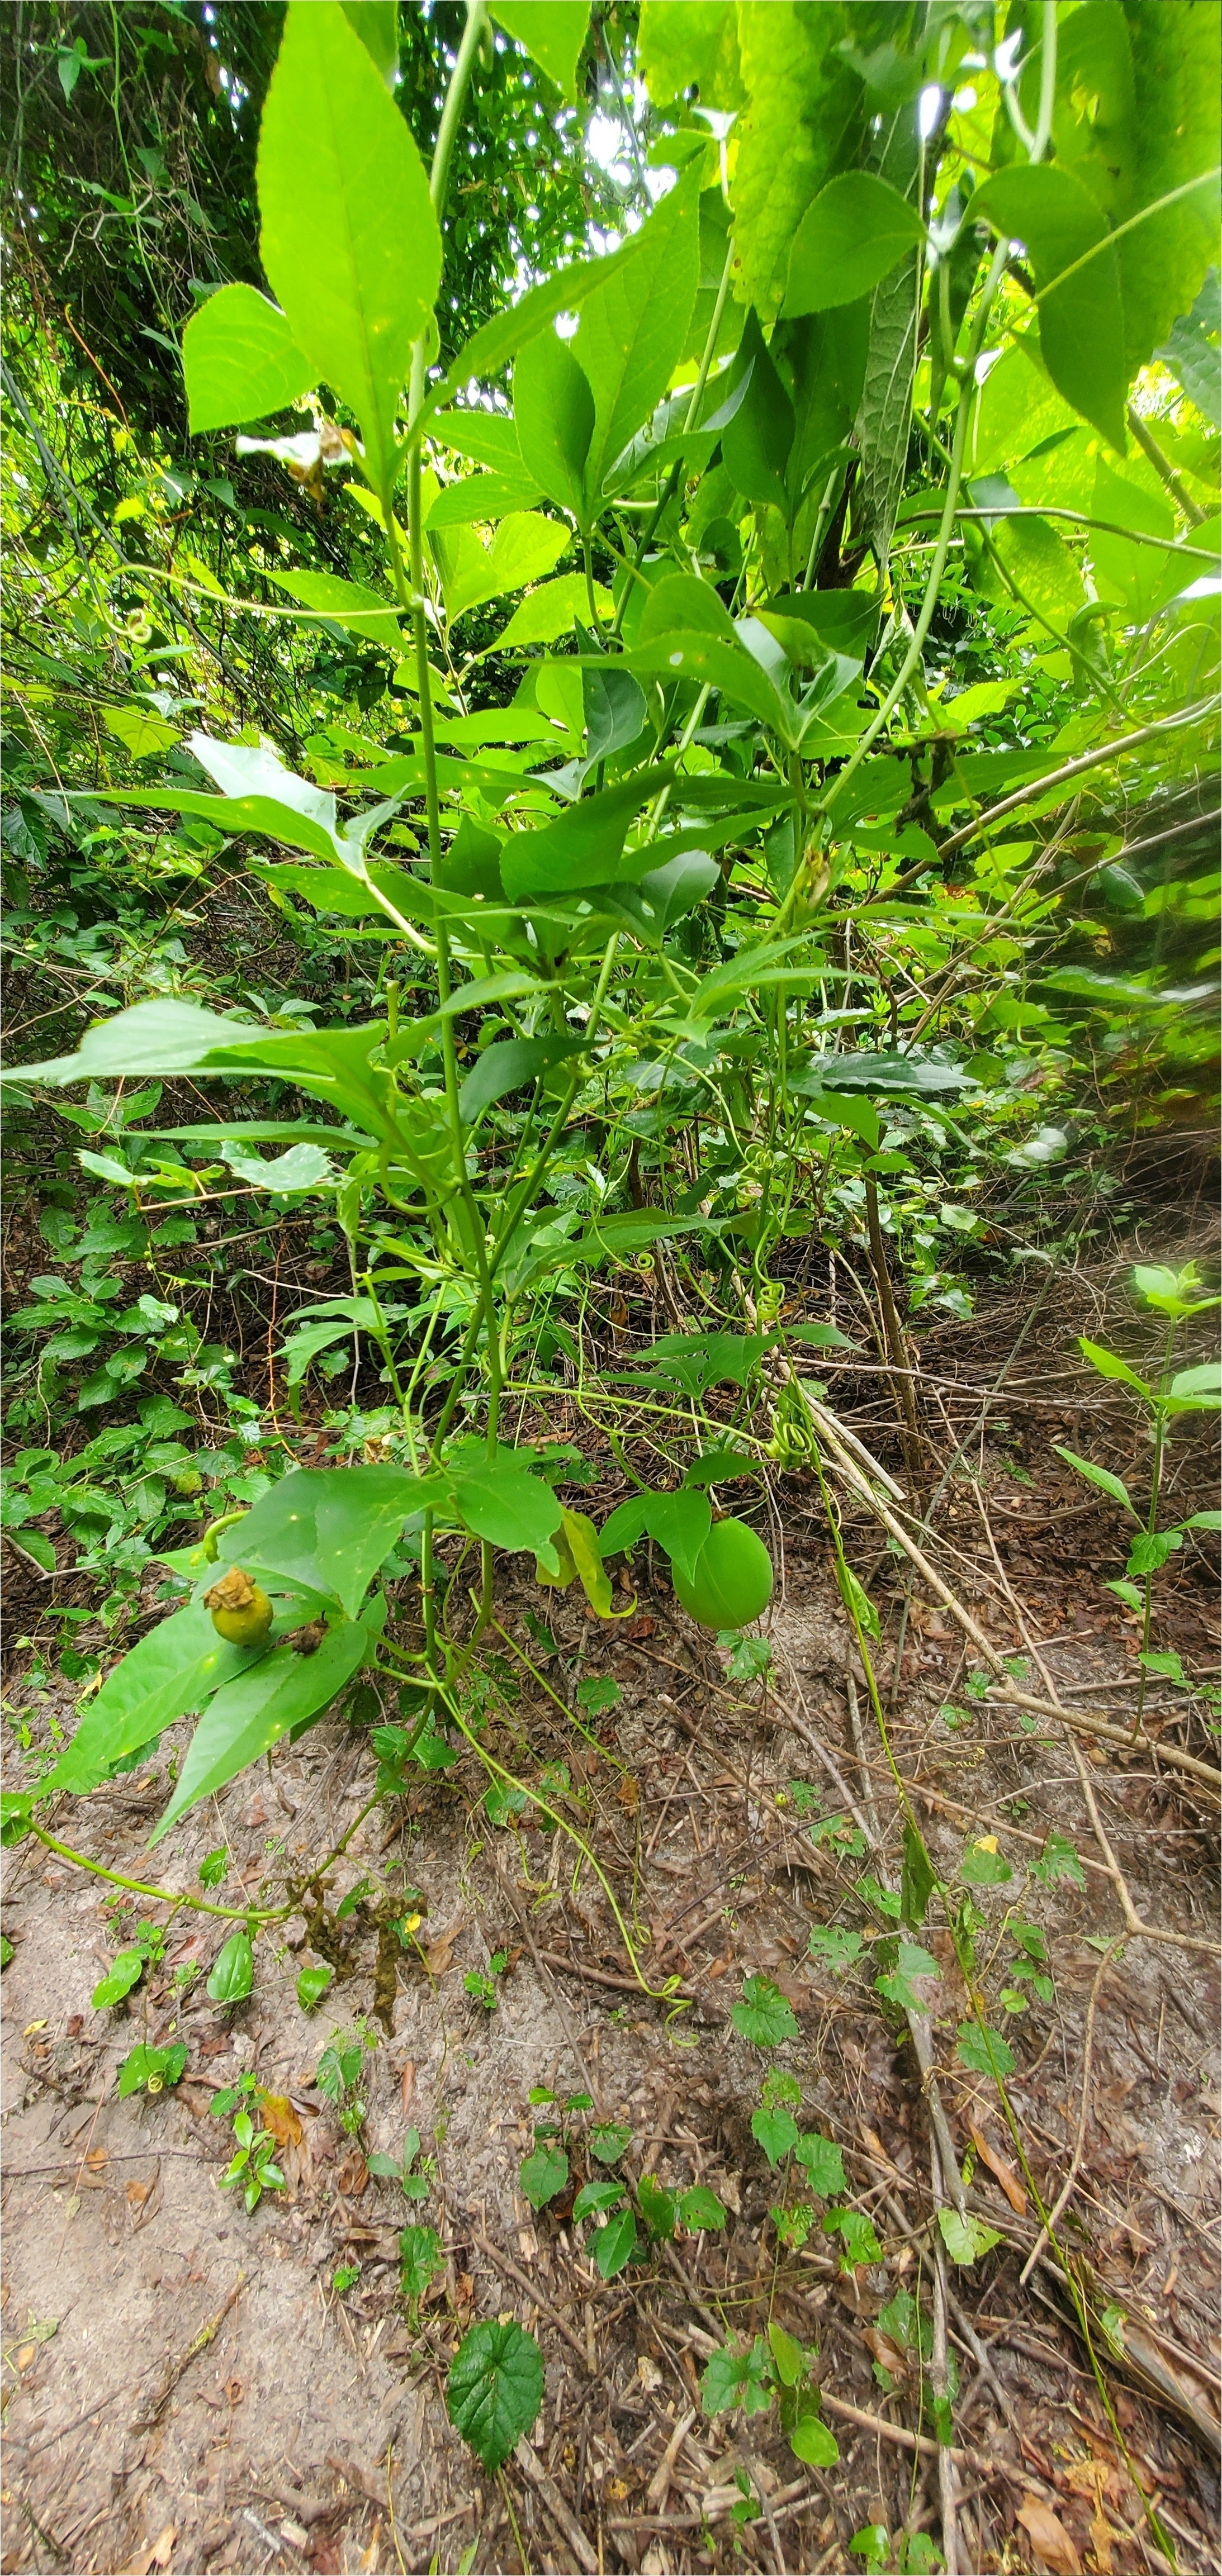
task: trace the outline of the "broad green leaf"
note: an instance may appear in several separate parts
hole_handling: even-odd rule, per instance
[[[369,53],[388,90],[393,91],[399,63],[398,0],[339,0],[345,17]]]
[[[551,1487],[522,1469],[496,1462],[477,1473],[467,1473],[454,1484],[454,1499],[465,1526],[477,1536],[507,1550],[543,1554],[561,1520],[561,1506]]]
[[[788,315],[802,315],[853,302],[873,289],[903,255],[925,238],[925,228],[915,207],[872,171],[845,171],[827,183],[804,214],[791,247],[783,311]]]
[[[888,557],[906,471],[917,351],[920,265],[915,249],[883,276],[871,294],[863,388],[854,428],[861,457],[860,484],[863,530],[881,563]],[[915,122],[911,114],[894,118],[879,155],[880,165],[903,198],[916,197],[921,176]]]
[[[550,2140],[538,2145],[519,2167],[520,2186],[530,2206],[537,2212],[564,2190],[569,2180],[569,2159],[563,2148]]]
[[[542,495],[539,483],[523,468],[518,472],[480,472],[444,487],[427,510],[425,525],[429,532],[478,523],[491,523],[513,511],[532,508]]]
[[[838,52],[852,16],[829,0],[814,9],[797,0],[768,0],[768,5],[742,5],[737,12],[739,72],[747,97],[735,124],[731,202],[736,250],[734,280],[735,296],[770,322],[781,304],[791,243],[805,210],[831,172],[843,136],[858,127],[862,86]]]
[[[96,2010],[112,2007],[125,1999],[139,1981],[148,1962],[146,1950],[132,1947],[119,1952],[105,1975],[94,1988],[91,1995],[91,2006]]]
[[[726,2225],[726,2210],[719,2198],[708,2186],[694,2185],[679,2195],[676,2212],[679,2223],[690,2233],[711,2229],[722,2232]]]
[[[1057,390],[1041,358],[1038,331],[1030,327],[1015,337],[990,367],[975,407],[969,437],[967,464],[972,478],[992,475],[1005,466],[1013,466],[1060,431],[1074,430],[1079,426],[1074,409]]]
[[[1054,1450],[1082,1476],[1132,1513],[1134,1507],[1123,1481],[1108,1470],[1091,1461],[1084,1459],[1062,1444],[1053,1443]]]
[[[1124,602],[1130,622],[1144,622],[1184,584],[1186,566],[1169,548],[1130,542],[1105,526],[1090,530],[1090,557],[1099,596]],[[1175,535],[1175,525],[1172,509],[1126,478],[1117,475],[1103,457],[1097,461],[1092,507],[1096,519],[1169,541]]]
[[[180,732],[157,713],[136,705],[117,708],[106,707],[101,711],[106,729],[136,758],[145,758],[173,747],[181,740]]]
[[[694,574],[671,571],[655,580],[639,623],[635,640],[642,645],[679,634],[691,636],[715,635],[732,647],[737,646],[737,634],[732,618],[713,585]]]
[[[467,541],[459,553],[455,576],[445,584],[447,615],[451,623],[471,608],[528,584],[551,572],[570,542],[570,531],[562,524],[534,512],[514,512],[503,517],[491,549],[485,549],[467,528],[454,533]]]
[[[302,1726],[329,1704],[371,1650],[371,1636],[362,1623],[349,1619],[328,1630],[319,1646],[308,1656],[294,1652],[291,1644],[277,1646],[248,1672],[217,1691],[195,1731],[170,1802],[150,1837],[150,1844],[159,1841],[181,1815],[206,1795],[215,1794],[291,1729]]]
[[[1099,1374],[1108,1379],[1118,1380],[1131,1386],[1148,1399],[1152,1392],[1120,1356],[1080,1336],[1078,1345],[1086,1358]]]
[[[799,2134],[797,2124],[789,2110],[779,2108],[771,2111],[762,2109],[753,2113],[751,2123],[752,2134],[757,2144],[761,2146],[771,2167],[775,2168],[797,2145]]]
[[[119,2068],[117,2090],[120,2099],[140,2091],[155,2094],[178,2083],[185,2068],[189,2052],[187,2043],[179,2042],[160,2047],[139,2043],[128,2053]]]
[[[638,2208],[651,2240],[670,2240],[674,2233],[676,2214],[676,2196],[657,2183],[653,2175],[643,2174],[637,2187]]]
[[[1015,1872],[999,1851],[991,1846],[995,1838],[983,1838],[966,1845],[960,1867],[960,1875],[965,1884],[976,1886],[1009,1884],[1013,1879]]]
[[[632,674],[609,663],[603,671],[586,664],[582,673],[584,718],[587,738],[586,768],[636,742],[646,723],[646,698]]]
[[[1173,1378],[1166,1401],[1168,1411],[1217,1410],[1222,1403],[1222,1369],[1216,1360],[1180,1372]]]
[[[1170,370],[1201,413],[1215,428],[1222,428],[1222,381],[1215,342],[1218,332],[1218,283],[1216,274],[1208,277],[1189,313],[1179,315],[1168,332],[1164,345],[1154,352]]]
[[[253,1954],[250,1933],[239,1929],[229,1935],[217,1955],[207,1980],[207,1992],[212,2000],[224,2004],[238,2003],[247,1999],[253,1990]],[[235,2135],[241,2143],[249,2145],[253,2130],[247,2114],[240,2114],[235,2126]],[[241,2123],[244,2118],[247,2122],[245,2135]]]
[[[549,326],[530,339],[516,361],[513,381],[514,417],[519,449],[525,467],[549,498],[581,520],[585,514],[585,464],[595,426],[594,398],[586,376],[568,344]]]
[[[869,2216],[857,2210],[839,2208],[824,2212],[822,2223],[823,2230],[830,2235],[839,2234],[843,2240],[843,2252],[838,2258],[840,2270],[848,2275],[859,2265],[875,2263],[881,2258],[881,2248]]]
[[[606,257],[575,262],[536,285],[482,326],[459,352],[445,380],[434,389],[431,400],[437,406],[451,401],[473,381],[495,377],[511,358],[560,313],[577,310],[589,294],[602,287],[635,256],[636,236]],[[501,461],[481,448],[465,447],[462,452],[477,454],[490,463]],[[450,423],[465,420],[467,415],[450,413],[442,433],[448,438]]]
[[[939,2231],[948,2252],[955,2263],[964,2266],[972,2264],[993,2246],[1002,2241],[1000,2232],[989,2227],[971,2213],[962,2213],[945,2206],[938,2210]]]
[[[804,2409],[788,2434],[790,2449],[794,2456],[808,2466],[825,2469],[836,2464],[840,2457],[839,2446],[830,2429],[816,2412]]]
[[[395,1543],[409,1514],[439,1501],[445,1488],[390,1466],[359,1466],[329,1470],[294,1470],[284,1477],[218,1539],[217,1565],[239,1564],[248,1571],[274,1575],[338,1600],[350,1621],[354,1619],[372,1578]],[[201,1591],[215,1578],[209,1568],[201,1582]]]
[[[971,2071],[991,2076],[996,2081],[1004,2080],[1013,2072],[1015,2061],[1013,2053],[1001,2035],[987,2026],[970,2021],[959,2024],[957,2052],[960,2062]]]
[[[689,1581],[694,1577],[697,1558],[709,1535],[712,1519],[711,1508],[704,1493],[682,1487],[676,1492],[650,1495],[645,1500],[645,1526]]]
[[[994,174],[972,198],[972,213],[989,221],[1000,234],[1021,240],[1034,266],[1040,311],[1040,342],[1044,366],[1067,401],[1095,425],[1122,455],[1125,447],[1124,401],[1128,378],[1124,354],[1124,321],[1117,253],[1108,242],[1105,221],[1085,187],[1066,170],[1045,164],[1019,166]],[[1055,281],[1071,267],[1076,271],[1062,286]],[[1084,267],[1075,264],[1091,253]]]
[[[770,2322],[767,2329],[768,2341],[779,2380],[784,2388],[793,2388],[799,2383],[806,2366],[806,2356],[802,2347],[793,2336],[775,2322]]]
[[[590,590],[582,574],[569,574],[545,583],[523,600],[496,641],[498,651],[523,648],[531,643],[552,643],[570,631],[576,619],[588,626],[590,622]],[[593,584],[594,611],[600,619],[610,618],[614,610],[614,600],[603,584]]]
[[[203,1604],[198,1601],[160,1621],[114,1667],[92,1701],[71,1743],[38,1785],[39,1798],[65,1791],[82,1796],[112,1774],[115,1766],[137,1752],[180,1717],[201,1707],[212,1692],[241,1676],[258,1660],[260,1651],[233,1646],[219,1637]]]
[[[617,2277],[639,2248],[635,2216],[631,2208],[626,2207],[608,2217],[605,2224],[594,2233],[591,2245],[595,2265],[602,2279],[607,2282]]]
[[[613,1606],[611,1587],[603,1566],[598,1532],[589,1516],[565,1509],[561,1515],[560,1535],[567,1547],[579,1580],[590,1604],[600,1617],[610,1617]]]
[[[328,1964],[322,1963],[304,1967],[299,1973],[296,1989],[298,2003],[303,2011],[312,2011],[325,1995],[333,1979],[334,1971]]]
[[[818,2196],[826,2198],[847,2188],[841,2151],[836,2144],[819,2133],[806,2133],[799,2138],[794,2151],[796,2159],[805,2171],[809,2188]]]
[[[440,2239],[437,2231],[427,2226],[407,2225],[398,2235],[400,2293],[410,2302],[423,2298],[440,2266]],[[509,2330],[515,2334],[521,2331],[515,2327]],[[503,2330],[492,2328],[494,2334]]]
[[[319,622],[330,622],[376,643],[392,654],[401,653],[403,645],[400,611],[370,590],[332,574],[313,572],[283,572],[268,567],[265,577],[304,607],[317,612]],[[316,0],[316,5],[325,5],[325,0]]]
[[[540,829],[514,834],[506,843],[501,856],[501,875],[505,893],[515,902],[552,894],[565,895],[644,872],[649,862],[641,853],[639,868],[621,864],[628,827],[643,805],[657,794],[672,773],[657,766],[577,804]]]
[[[761,2336],[749,2351],[744,2352],[728,2346],[715,2351],[709,2357],[700,2381],[701,2402],[707,2415],[712,2416],[742,2405],[748,2415],[765,2411],[772,2401],[772,2364],[768,2347]]]
[[[226,1142],[222,1149],[223,1160],[240,1180],[282,1194],[316,1188],[334,1179],[335,1173],[327,1155],[317,1146],[303,1143],[267,1160]]]
[[[295,341],[291,325],[279,309],[249,284],[235,283],[219,288],[187,323],[183,334],[182,353],[191,434],[195,435],[263,419],[296,403],[314,384],[317,370]]]
[[[569,101],[577,101],[577,67],[589,27],[589,0],[491,0],[490,15],[517,42],[521,43]]]
[[[446,2384],[446,2404],[450,2420],[489,2473],[496,2471],[535,2422],[544,2397],[544,2360],[536,2340],[515,2323],[487,2320],[469,2329],[451,2363]]]
[[[862,1936],[840,1925],[817,1925],[811,1928],[808,1939],[808,1954],[835,1974],[840,1975],[860,1957],[863,1946]]]
[[[756,1973],[745,1978],[742,1999],[731,2007],[731,2020],[735,2029],[753,2044],[770,2050],[799,2036],[799,2025],[792,2007],[771,1980]]]
[[[745,102],[739,67],[737,11],[724,5],[724,0],[645,0],[640,14],[639,69],[653,104],[664,107],[694,86],[702,106],[722,112],[737,110]]]
[[[513,1039],[492,1044],[479,1055],[471,1072],[466,1076],[459,1094],[460,1114],[465,1123],[474,1123],[486,1108],[508,1093],[536,1080],[554,1058],[554,1051],[545,1040]]]
[[[1201,175],[1206,183],[1127,231],[1116,245],[1123,302],[1125,375],[1131,380],[1179,317],[1189,312],[1208,272],[1218,261],[1216,172],[1219,159],[1218,13],[1198,7],[1150,10],[1130,5],[1124,10],[1131,45],[1135,110],[1132,160],[1123,197],[1115,206],[1113,221],[1132,216]],[[1218,371],[1214,359],[1213,398],[1217,404]]]
[[[749,376],[745,396],[736,409],[722,440],[723,464],[739,492],[760,505],[772,504],[784,515],[788,514],[784,475],[795,432],[794,407],[764,342],[756,314],[748,316],[735,366]],[[707,619],[699,618],[696,623],[702,628]]]
[[[680,632],[639,642],[624,658],[627,666],[638,674],[668,681],[689,677],[719,693],[730,708],[746,708],[786,743],[795,729],[796,713],[752,656],[737,644],[732,645],[717,634]]]
[[[937,1887],[937,1876],[922,1838],[911,1822],[906,1822],[903,1831],[903,1860],[901,1876],[901,1919],[907,1927],[919,1927],[924,1923],[930,1897]],[[913,1973],[937,1973],[936,1964],[931,1970]]]
[[[366,49],[332,0],[292,0],[263,113],[257,154],[263,265],[297,342],[316,370],[350,406],[362,424],[368,480],[385,496],[394,484],[394,406],[409,369],[411,347],[429,321],[440,277],[441,241],[423,163],[409,130]]]
[[[662,396],[685,343],[699,275],[699,170],[683,178],[654,210],[633,240],[631,262],[586,298],[572,349],[589,382],[594,399],[594,428],[586,465],[586,505],[591,514],[598,513],[605,475]]]
[[[631,1549],[645,1532],[649,1496],[631,1496],[610,1514],[599,1534],[600,1549],[604,1562],[608,1556]]]

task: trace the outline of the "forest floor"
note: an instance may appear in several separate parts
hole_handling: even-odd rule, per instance
[[[928,2266],[930,2152],[919,2072],[901,2018],[886,2015],[858,1969],[837,1977],[807,1953],[811,1923],[861,1915],[851,1887],[862,1868],[895,1877],[902,1819],[838,1596],[817,1484],[791,1475],[775,1489],[784,1573],[768,1624],[774,1674],[745,1686],[642,1564],[635,1615],[612,1627],[525,1583],[505,1596],[506,1636],[538,1659],[527,1607],[553,1632],[548,1693],[526,1674],[513,1719],[525,1777],[561,1760],[653,1983],[678,1974],[686,2011],[643,1996],[604,1898],[562,1835],[487,1820],[475,1761],[435,1775],[357,1830],[335,1884],[354,1888],[371,1862],[422,1890],[422,1954],[403,1953],[388,2034],[365,2061],[363,2136],[346,2136],[314,2078],[331,2032],[374,2010],[377,1926],[358,1902],[332,1992],[311,2016],[297,2005],[301,1917],[258,1945],[255,1994],[237,2009],[210,2003],[202,1976],[175,1999],[173,1970],[212,1959],[218,1934],[175,1919],[164,1963],[119,2012],[92,2013],[89,1996],[117,1944],[106,1891],[29,1840],[9,1860],[5,1923],[15,1953],[4,1975],[3,2570],[469,2570],[852,2569],[852,2535],[885,2524],[898,2566],[938,2566],[916,2539],[940,2534],[939,2458],[916,2409],[911,2362],[875,2320]],[[917,1591],[904,1615],[905,1563],[846,1495],[845,1547],[883,1614],[878,1665],[896,1759],[938,1867],[953,1871],[966,1840],[994,1833],[1018,1873],[1056,1831],[1079,1855],[1072,1877],[975,1891],[997,1929],[1014,1895],[1046,1936],[1056,1997],[1006,2021],[1024,2152],[1046,2208],[1074,2176],[1059,2236],[1125,2355],[1096,2333],[1110,2422],[1056,2262],[1045,2251],[992,2084],[957,2062],[953,2030],[967,2003],[946,1935],[929,1934],[944,1975],[934,2023],[942,2096],[960,2156],[975,2146],[972,2206],[1000,2241],[951,2280],[960,2569],[1162,2570],[1150,2506],[1184,2570],[1217,2568],[1217,2153],[1216,1796],[1176,1755],[1217,1763],[1208,1699],[1158,1682],[1131,1753],[1138,1627],[1101,1582],[1120,1569],[1115,1510],[1060,1464],[1055,1438],[1130,1471],[1141,1456],[1124,1401],[1079,1363],[1072,1335],[1131,1314],[1119,1265],[1065,1278],[1016,1353],[1030,1295],[921,1335],[923,1417],[941,1476],[960,1445],[928,1551],[999,1655],[1025,1657],[1031,1698],[1060,1698],[1095,1735],[992,1697],[953,1616]],[[158,1865],[144,1856],[173,1745],[53,1825],[107,1867],[194,1888],[201,1855],[223,1842],[233,1891],[316,1858],[368,1795],[372,1762],[361,1734],[328,1719],[195,1815]],[[599,2116],[631,2127],[625,2170],[716,2189],[729,2222],[602,2283],[564,2210],[530,2210],[517,2171],[532,2142],[531,2087],[591,2093]],[[775,2055],[803,2084],[804,2116],[840,2145],[856,2206],[872,2215],[882,2258],[846,2277],[826,2233],[783,2253],[766,2216],[779,2191],[750,2128],[765,2061],[728,2014],[749,1973],[765,1972],[793,2003],[801,2035]],[[547,2361],[544,2411],[498,2481],[485,2478],[448,2424],[441,2392],[449,2354],[473,2317],[511,2314],[538,2335]],[[804,2469],[771,2416],[705,2416],[697,2379],[713,2346],[775,2320],[818,2351],[837,2467]],[[250,2215],[217,2184],[233,2139],[210,2102],[248,2067],[275,2100],[287,2185]],[[1196,1680],[1216,1674],[1215,1594],[1205,1556],[1185,1550],[1167,1571],[1157,1635]],[[856,1366],[824,1373],[837,1415],[901,1474],[886,1381]],[[136,2038],[190,2043],[178,2090],[118,2100],[114,2068]],[[398,2228],[425,2216],[440,2230],[446,2267],[414,2320],[398,2292]],[[427,2205],[368,2175],[367,2153],[398,2150],[410,2122],[437,2168]],[[1192,1429],[1175,1440],[1176,1513],[1213,1502],[1208,1447]],[[613,1678],[620,1702],[580,1731],[566,1711],[581,1672]],[[855,1815],[866,1859],[810,1834],[813,1807]],[[500,1949],[509,1955],[491,2012],[463,1984]],[[1123,1901],[1167,1939],[1124,1936]],[[550,1433],[574,1430],[558,1389]]]

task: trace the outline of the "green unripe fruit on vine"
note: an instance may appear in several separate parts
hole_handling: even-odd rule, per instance
[[[254,1647],[266,1642],[274,1614],[266,1592],[239,1567],[234,1566],[204,1595],[204,1604],[210,1610],[213,1627],[222,1638],[240,1647]]]
[[[686,1577],[677,1566],[671,1566],[675,1593],[689,1615],[702,1625],[718,1631],[741,1628],[761,1615],[773,1594],[773,1571],[768,1552],[756,1534],[741,1522],[730,1517],[715,1524],[697,1558],[693,1578]]]

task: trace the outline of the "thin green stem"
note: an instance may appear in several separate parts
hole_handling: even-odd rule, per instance
[[[135,1894],[176,1908],[183,1907],[226,1919],[242,1921],[275,1922],[283,1920],[294,1911],[294,1900],[278,1908],[260,1909],[247,1905],[236,1907],[216,1904],[192,1895],[151,1885],[107,1868],[71,1847],[32,1821],[29,1829],[43,1845],[58,1856],[87,1872]]]

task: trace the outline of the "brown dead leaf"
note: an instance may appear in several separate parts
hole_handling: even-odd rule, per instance
[[[884,2332],[875,2328],[866,2328],[862,2337],[876,2362],[893,2377],[903,2379],[907,2372],[907,2358],[902,2349]]]
[[[1000,2186],[1013,2210],[1021,2217],[1025,2215],[1027,2208],[1027,2194],[1017,2175],[984,2133],[974,2122],[969,2120],[969,2133],[978,2155]]]
[[[626,1811],[634,1812],[639,1804],[639,1788],[636,1780],[626,1776],[617,1783],[614,1793],[616,1799]]]
[[[273,2094],[260,2090],[258,2098],[262,2123],[271,2134],[279,2147],[285,2149],[299,2145],[304,2134],[299,2115],[288,2097]]]
[[[169,2564],[175,2540],[177,2535],[176,2526],[168,2524],[163,2529],[152,2547],[151,2556],[152,2565],[164,2570]]]
[[[87,2154],[85,2160],[86,2168],[91,2171],[96,2171],[109,2162],[109,2151],[103,2147],[96,2147]]]
[[[436,1978],[445,1973],[451,1965],[452,1952],[464,1924],[464,1917],[460,1915],[424,1948],[423,1956],[429,1975]]]
[[[410,2106],[414,2090],[416,2071],[415,2062],[409,2059],[405,2062],[401,2080],[401,2107],[405,2116]]]
[[[348,2198],[359,2198],[366,2189],[369,2177],[366,2161],[360,2150],[355,2144],[350,2145],[336,2169],[335,2183],[337,2192]]]
[[[129,2180],[126,2186],[126,2196],[130,2205],[139,2206],[146,2201],[153,2187],[153,2183]]]
[[[1081,2563],[1075,2544],[1054,2512],[1040,2499],[1028,2492],[1015,2518],[1029,2536],[1033,2550],[1040,2564],[1054,2571],[1054,2576],[1081,2576]]]

